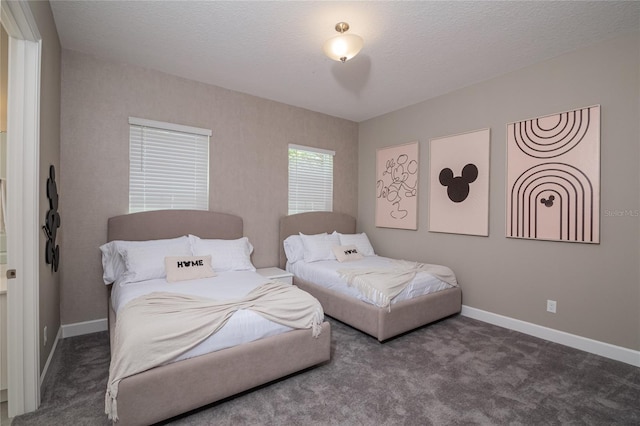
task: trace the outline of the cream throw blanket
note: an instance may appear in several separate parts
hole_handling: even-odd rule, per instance
[[[294,286],[276,282],[269,282],[254,289],[242,299],[227,301],[217,301],[205,298],[166,292],[156,292],[136,298],[125,305],[118,314],[114,338],[114,344],[105,399],[105,411],[113,421],[117,421],[117,399],[119,382],[124,378],[166,363],[194,347],[222,328],[236,311],[242,309],[249,309],[274,322],[298,329],[312,328],[314,338],[320,334],[324,314],[320,303],[310,295]]]
[[[418,272],[426,272],[447,283],[455,287],[458,285],[455,275],[450,268],[440,265],[427,264],[394,259],[392,268],[350,269],[337,271],[339,275],[347,281],[347,285],[357,288],[360,292],[377,306],[382,307],[390,307],[391,300],[401,292],[415,277]]]

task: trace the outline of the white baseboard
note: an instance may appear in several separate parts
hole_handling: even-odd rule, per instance
[[[471,307],[463,305],[461,313],[464,316],[516,331],[587,352],[591,353],[635,366],[640,368],[640,352],[568,333],[534,324]]]
[[[108,320],[105,318],[101,319],[70,324],[64,325],[61,327],[62,331],[62,338],[72,337],[87,334],[104,331],[108,330]]]
[[[54,354],[57,346],[58,342],[62,335],[62,327],[60,327],[57,333],[52,347],[44,367],[40,376],[40,386],[41,386],[43,382]]]
[[[66,325],[62,325],[58,330],[52,347],[40,377],[40,386],[41,386],[46,376],[50,364],[60,339],[98,332],[107,330],[107,319],[96,320]]]

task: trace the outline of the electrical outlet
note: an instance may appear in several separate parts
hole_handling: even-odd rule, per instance
[[[43,345],[46,346],[47,344],[47,326],[44,326],[43,335]]]
[[[557,306],[557,302],[553,300],[547,300],[547,312],[556,313]]]

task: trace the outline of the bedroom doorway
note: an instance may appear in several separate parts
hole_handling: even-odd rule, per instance
[[[7,279],[6,275],[7,269],[7,258],[5,213],[6,205],[6,145],[7,115],[8,51],[8,35],[1,24],[0,26],[0,425],[8,418],[7,395],[7,374],[8,370],[7,361]]]
[[[6,181],[5,219],[6,225],[6,269],[15,271],[15,278],[7,279],[7,316],[5,325],[7,330],[7,384],[8,416],[13,417],[36,409],[40,402],[38,327],[39,321],[38,293],[39,231],[38,219],[39,116],[41,39],[28,2],[0,2],[1,12],[0,22],[8,36],[7,84]]]

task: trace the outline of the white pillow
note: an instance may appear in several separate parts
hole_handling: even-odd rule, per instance
[[[126,271],[126,265],[120,251],[130,247],[138,247],[158,245],[162,245],[176,241],[188,242],[188,236],[183,236],[178,238],[157,240],[139,241],[132,241],[116,240],[106,243],[99,247],[102,254],[103,276],[103,280],[106,285],[113,283],[121,277]]]
[[[101,254],[103,270],[103,280],[106,285],[113,283],[115,281],[125,272],[126,268],[124,264],[124,261],[117,250],[117,244],[122,241],[111,241],[111,242],[104,244],[99,247]]]
[[[255,271],[256,269],[250,259],[253,247],[246,236],[235,240],[213,239],[202,239],[193,235],[189,235],[194,256],[200,256],[211,255],[211,263],[214,271],[220,272],[225,271],[241,271],[246,270]]]
[[[337,260],[340,262],[350,261],[363,259],[363,255],[359,253],[355,245],[349,245],[345,246],[334,246],[333,251]]]
[[[371,256],[375,255],[373,248],[365,232],[358,234],[344,234],[338,233],[340,245],[355,245],[360,253],[364,256]]]
[[[126,271],[122,277],[121,284],[130,283],[166,277],[165,263],[164,259],[168,256],[192,256],[191,249],[188,238],[184,238],[166,242],[162,244],[131,245],[119,246],[118,249],[126,265]]]
[[[311,235],[306,235],[299,233],[304,246],[304,262],[313,262],[323,260],[335,260],[336,258],[332,250],[334,246],[340,245],[339,237],[335,234],[327,234],[327,233]]]
[[[291,235],[285,239],[283,243],[286,256],[289,263],[292,264],[296,262],[304,259],[304,245],[300,236],[298,235]]]

